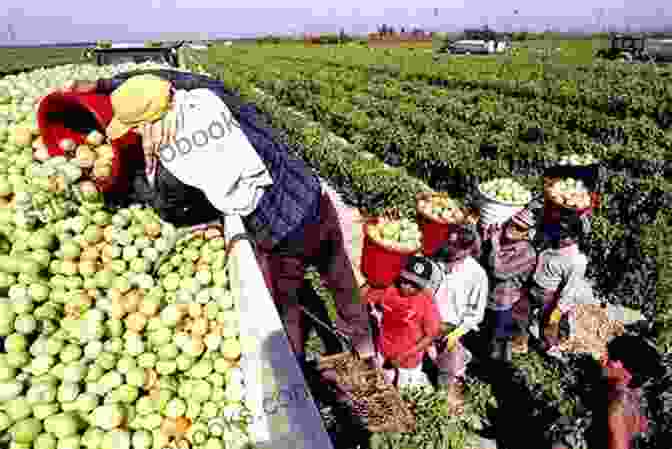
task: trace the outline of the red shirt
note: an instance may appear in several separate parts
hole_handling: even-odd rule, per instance
[[[411,350],[422,338],[427,336],[434,337],[438,336],[440,332],[440,314],[430,294],[424,290],[416,295],[408,297],[401,297],[395,285],[384,289],[372,289],[365,293],[365,299],[368,303],[382,306],[383,312],[380,340],[377,342],[385,358],[394,360]],[[399,359],[401,368],[415,368],[422,362],[423,350]]]

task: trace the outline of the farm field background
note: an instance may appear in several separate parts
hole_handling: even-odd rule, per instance
[[[23,48],[4,48],[0,47],[0,76],[21,71],[37,69],[44,67],[52,67],[67,64],[84,62],[83,54],[84,48],[41,48],[37,47]]]
[[[402,182],[398,172],[460,197],[470,197],[475,181],[513,174],[539,193],[543,167],[562,154],[589,152],[606,162],[606,169],[598,183],[604,197],[600,208],[596,211],[591,238],[586,244],[598,289],[609,301],[636,307],[654,320],[657,299],[660,312],[667,309],[656,286],[656,269],[653,242],[646,242],[647,231],[666,221],[665,212],[670,202],[672,95],[669,80],[670,68],[600,62],[589,65],[560,63],[554,56],[541,61],[529,52],[513,56],[457,58],[438,64],[432,61],[432,55],[403,49],[381,50],[328,48],[323,49],[282,46],[274,48],[216,48],[192,55],[192,64],[209,73],[214,73],[260,106],[291,107],[351,143],[350,154],[372,166],[371,154],[398,170],[379,173],[389,179],[390,185],[370,176],[371,185],[351,175],[350,194],[358,207],[373,213],[393,204],[413,210],[415,182]],[[324,171],[328,156],[315,154],[312,162]],[[298,140],[310,141],[309,129],[301,129]],[[588,49],[579,47],[576,53],[586,55]]]
[[[583,246],[590,259],[589,273],[602,300],[639,310],[651,326],[643,332],[657,338],[659,349],[670,353],[670,290],[668,265],[671,194],[670,189],[672,137],[670,67],[591,61],[596,44],[590,41],[534,42],[510,55],[495,57],[455,57],[434,61],[432,54],[422,49],[306,48],[300,46],[246,47],[218,47],[188,55],[190,68],[216,75],[263,112],[302,158],[328,179],[363,213],[376,214],[392,206],[413,214],[416,193],[425,189],[420,180],[434,189],[469,199],[476,181],[512,174],[539,192],[543,167],[564,153],[591,153],[606,162],[598,184],[603,199],[594,216],[592,233]],[[576,428],[590,399],[576,397],[573,386],[586,383],[581,357],[560,364],[533,354],[515,358],[511,384],[494,382],[484,373],[473,373],[467,391],[469,410],[486,423],[493,407],[510,416],[530,416],[529,439],[541,442],[533,429],[548,428],[554,416],[565,416]],[[653,447],[670,431],[667,426],[670,403],[660,394],[670,388],[669,377],[648,392],[651,420],[659,423],[658,431],[648,436],[640,447]],[[452,418],[446,426],[455,436],[472,424]],[[526,391],[512,398],[514,405],[502,397],[502,391]],[[425,431],[425,441],[438,438],[430,431]],[[573,448],[588,447],[585,441],[575,441]],[[388,441],[377,447],[400,447]],[[552,426],[551,433],[564,431]]]
[[[651,326],[641,331],[655,338],[662,352],[672,351],[672,290],[669,261],[672,244],[672,194],[670,182],[672,171],[672,67],[593,61],[591,56],[603,42],[588,40],[524,41],[512,54],[492,57],[448,57],[436,61],[426,49],[371,49],[351,46],[307,48],[301,44],[216,46],[206,51],[182,51],[185,68],[215,75],[263,113],[264,120],[279,130],[278,138],[288,143],[297,157],[301,157],[340,191],[346,201],[365,215],[379,213],[393,207],[412,214],[417,193],[429,187],[469,200],[477,181],[512,175],[540,193],[542,168],[562,154],[590,152],[607,165],[598,182],[603,198],[594,216],[592,234],[582,245],[590,259],[589,274],[601,299],[627,307]],[[515,414],[535,412],[533,427],[545,428],[560,414],[576,422],[585,413],[583,399],[576,397],[576,386],[585,380],[577,374],[585,362],[576,357],[563,364],[532,353],[515,358],[513,377],[525,393]],[[488,424],[493,409],[512,407],[500,402],[485,373],[475,373],[467,386],[469,412],[462,418],[451,418],[445,423],[456,437],[451,448],[461,448],[459,439],[479,428],[470,419]],[[0,74],[39,67],[81,62],[82,49],[0,49]],[[660,395],[672,387],[672,379],[664,378],[646,394],[650,399],[647,412],[655,428],[638,447],[650,448],[672,435],[671,402]],[[430,428],[413,437],[419,441],[436,439]],[[376,448],[401,447],[388,441],[378,441]],[[436,412],[428,412],[428,422],[436,418]],[[430,448],[419,443],[407,447]]]

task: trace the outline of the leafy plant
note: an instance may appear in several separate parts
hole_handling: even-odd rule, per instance
[[[416,427],[413,432],[405,433],[383,433],[371,435],[370,449],[396,449],[400,448],[427,449],[459,449],[477,446],[473,432],[480,427],[480,417],[467,408],[464,413],[452,415],[448,412],[450,409],[446,394],[436,393],[433,389],[424,387],[410,387],[401,389],[402,398],[408,402],[416,418]]]

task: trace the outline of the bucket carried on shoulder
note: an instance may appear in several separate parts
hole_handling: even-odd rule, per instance
[[[487,226],[501,224],[508,220],[525,207],[525,204],[517,204],[504,202],[493,197],[482,191],[479,185],[477,189],[477,194],[476,203],[480,211],[480,221],[482,225]]]
[[[544,221],[547,223],[557,223],[562,215],[568,213],[572,213],[579,216],[592,215],[593,209],[599,207],[600,201],[599,193],[594,192],[586,193],[586,198],[583,199],[583,203],[579,205],[573,204],[567,204],[561,201],[560,198],[553,194],[553,186],[562,179],[558,178],[544,177]]]
[[[425,256],[431,257],[449,237],[451,233],[458,231],[460,227],[460,223],[440,219],[429,214],[421,205],[425,202],[430,202],[435,198],[449,198],[449,195],[444,193],[424,193],[418,195],[416,208],[417,218],[422,234],[422,251]]]
[[[369,226],[374,226],[379,223],[380,218],[373,218],[366,221],[363,226],[363,232],[364,234],[362,250],[361,271],[367,279],[369,284],[378,288],[383,288],[391,285],[400,274],[409,256],[413,255],[419,251],[420,247],[404,250],[398,248],[392,247],[372,238],[368,230]]]

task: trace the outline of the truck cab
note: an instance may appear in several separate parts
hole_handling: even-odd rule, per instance
[[[114,43],[108,48],[97,47],[91,50],[97,65],[104,65],[130,63],[155,62],[161,64],[166,64],[173,67],[179,67],[178,53],[177,51],[184,43],[180,42],[172,45],[163,45],[155,47],[150,47],[143,44],[129,43]]]

